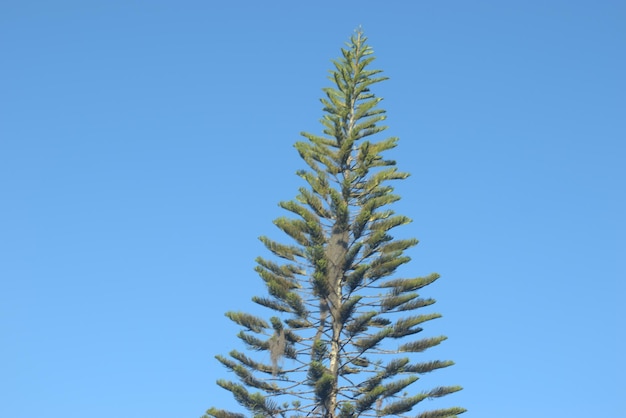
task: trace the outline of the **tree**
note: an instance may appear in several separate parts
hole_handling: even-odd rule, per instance
[[[257,258],[256,271],[266,284],[268,296],[254,296],[253,301],[273,312],[269,320],[243,312],[227,312],[226,316],[243,328],[238,336],[252,352],[265,352],[263,360],[256,359],[236,350],[216,359],[237,376],[238,382],[220,379],[218,385],[231,392],[235,399],[255,417],[314,417],[407,416],[423,399],[440,397],[461,390],[460,386],[446,386],[412,394],[407,389],[423,374],[452,365],[453,361],[421,360],[418,354],[444,341],[446,336],[415,338],[424,323],[439,317],[438,313],[413,313],[434,303],[433,299],[420,297],[417,291],[438,279],[438,274],[412,278],[390,278],[397,268],[411,260],[403,252],[417,244],[417,239],[394,239],[389,231],[411,221],[408,217],[396,214],[388,206],[400,199],[388,182],[407,178],[409,174],[398,171],[393,160],[383,158],[383,153],[395,147],[398,139],[393,137],[376,141],[372,138],[387,128],[378,124],[386,120],[385,111],[378,107],[380,100],[369,89],[385,79],[380,70],[369,69],[374,57],[360,29],[350,39],[329,75],[334,86],[323,90],[323,136],[302,132],[304,139],[294,145],[309,168],[296,173],[306,182],[295,199],[278,204],[293,215],[276,219],[275,225],[292,239],[291,244],[283,244],[264,237],[259,238],[272,254],[272,258]],[[464,408],[454,407],[419,413],[420,418],[452,417],[464,412]],[[204,417],[233,418],[246,416],[211,407]]]

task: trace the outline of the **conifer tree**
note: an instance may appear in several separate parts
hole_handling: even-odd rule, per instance
[[[277,218],[274,224],[290,238],[289,243],[280,243],[265,237],[260,238],[271,254],[271,258],[257,258],[256,271],[265,283],[268,295],[253,297],[255,303],[269,310],[268,319],[241,312],[228,312],[226,316],[243,328],[238,335],[250,352],[261,352],[255,356],[235,350],[216,359],[236,375],[236,381],[220,379],[217,384],[232,393],[237,402],[254,417],[310,417],[341,418],[373,416],[412,416],[422,418],[454,417],[466,410],[458,407],[421,411],[420,401],[430,398],[438,398],[460,390],[460,386],[446,386],[420,390],[411,388],[421,375],[452,365],[452,361],[429,360],[421,353],[445,340],[445,336],[417,338],[423,324],[441,316],[424,308],[434,304],[433,298],[420,298],[418,291],[438,279],[437,274],[411,278],[393,278],[396,269],[410,260],[404,251],[418,243],[416,239],[393,239],[390,231],[411,221],[408,217],[396,214],[389,206],[400,199],[389,183],[409,176],[395,167],[395,161],[383,157],[383,153],[395,147],[398,138],[375,139],[384,129],[385,111],[378,106],[381,100],[371,92],[372,86],[386,79],[379,70],[369,69],[375,57],[362,31],[358,30],[342,50],[329,77],[334,86],[323,90],[323,135],[302,133],[305,140],[296,143],[295,147],[308,168],[297,173],[305,182],[295,200],[279,203],[291,216]],[[204,417],[239,418],[247,415],[212,407]]]

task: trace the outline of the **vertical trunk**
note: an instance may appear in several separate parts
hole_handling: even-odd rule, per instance
[[[349,226],[340,219],[336,219],[327,248],[327,258],[330,263],[328,274],[330,291],[329,298],[330,313],[332,324],[332,333],[329,368],[334,379],[331,393],[327,407],[326,418],[333,418],[337,417],[339,372],[341,360],[340,354],[341,344],[341,335],[344,325],[341,319],[342,297],[342,288],[345,271],[345,261],[348,250],[349,232]],[[354,117],[357,98],[349,94],[347,100],[350,110],[348,115],[344,120],[344,140],[350,140],[354,123]],[[340,164],[340,169],[345,179],[350,176],[349,162],[352,145],[351,144]],[[350,193],[343,184],[341,191],[344,199],[348,200]],[[355,69],[358,64],[358,58],[352,63]],[[350,90],[354,91],[354,86],[350,86]]]
[[[330,264],[328,269],[329,291],[328,302],[331,321],[332,337],[330,346],[329,361],[329,370],[334,379],[331,393],[326,406],[326,418],[335,418],[338,405],[338,382],[340,362],[341,334],[343,327],[340,314],[342,305],[342,282],[349,235],[347,231],[337,225],[336,224],[327,247],[327,258]]]

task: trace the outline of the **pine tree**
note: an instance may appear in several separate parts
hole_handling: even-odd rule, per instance
[[[334,86],[323,90],[323,136],[302,132],[304,139],[294,145],[309,168],[297,173],[305,182],[295,200],[279,203],[292,216],[275,219],[275,225],[292,239],[290,244],[282,244],[265,237],[260,238],[273,258],[257,258],[256,271],[265,283],[269,295],[253,297],[253,301],[273,312],[269,320],[243,312],[228,312],[226,316],[243,328],[238,335],[250,352],[265,352],[259,360],[235,350],[216,359],[237,376],[238,381],[218,380],[218,385],[231,392],[235,399],[254,417],[305,417],[344,418],[366,416],[408,416],[424,399],[440,397],[461,390],[459,386],[437,387],[426,391],[410,392],[408,388],[423,374],[452,365],[452,361],[424,360],[417,354],[444,341],[446,337],[415,338],[424,323],[439,317],[438,313],[413,313],[434,303],[433,299],[420,297],[417,292],[438,279],[438,274],[412,278],[390,278],[397,268],[410,260],[404,251],[418,243],[416,239],[394,239],[389,231],[411,221],[408,217],[396,214],[388,206],[400,199],[388,182],[407,178],[409,174],[398,171],[393,160],[383,158],[382,154],[396,146],[398,138],[372,139],[387,128],[379,124],[385,120],[385,111],[378,107],[380,100],[370,90],[373,85],[387,79],[377,70],[369,69],[374,57],[363,33],[359,30],[350,39],[330,74]],[[420,418],[454,417],[466,410],[455,407],[412,414]],[[204,417],[233,418],[246,416],[211,407]]]

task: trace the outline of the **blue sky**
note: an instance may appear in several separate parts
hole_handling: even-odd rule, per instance
[[[234,402],[213,381],[227,374],[213,357],[238,346],[235,327],[222,314],[227,310],[252,310],[251,296],[264,291],[253,269],[255,256],[265,254],[257,236],[280,237],[270,221],[282,214],[276,203],[294,197],[301,182],[293,173],[304,166],[292,146],[301,131],[320,132],[321,94],[331,62],[357,26],[362,25],[389,80],[376,90],[388,112],[389,134],[402,138],[392,157],[413,176],[396,187],[403,199],[395,208],[415,221],[398,233],[421,239],[403,273],[413,277],[437,271],[443,278],[423,293],[438,300],[436,307],[445,317],[427,325],[429,332],[448,335],[448,342],[424,354],[430,359],[454,359],[458,365],[422,378],[416,391],[442,382],[466,387],[448,400],[469,409],[466,417],[624,417],[624,330],[626,125],[626,3],[619,1],[468,1],[360,2],[56,1],[4,0],[0,5],[0,329],[0,417],[199,417],[208,406],[234,407]],[[428,403],[434,409],[448,401]]]

